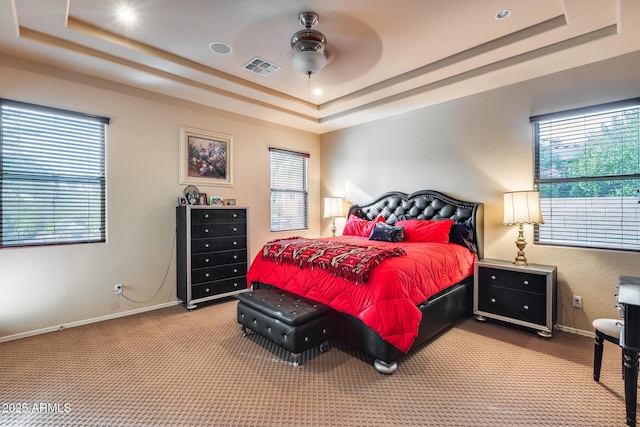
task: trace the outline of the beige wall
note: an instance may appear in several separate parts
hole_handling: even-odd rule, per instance
[[[0,97],[111,117],[107,131],[107,244],[1,249],[0,257],[0,340],[66,325],[175,302],[175,255],[173,249],[176,201],[183,189],[178,177],[178,125],[184,125],[233,135],[234,186],[229,188],[198,185],[199,189],[207,194],[236,199],[238,204],[250,207],[251,257],[255,254],[263,243],[279,235],[269,231],[269,166],[268,147],[275,146],[309,153],[310,229],[300,235],[317,236],[320,231],[320,136],[283,127],[90,78],[32,64],[2,56],[0,71]],[[124,283],[125,295],[146,303],[135,304],[113,294],[113,284]]]
[[[483,202],[485,207],[485,258],[512,259],[515,255],[516,228],[502,225],[502,193],[506,191],[531,189],[533,180],[532,133],[529,116],[616,100],[640,96],[640,54],[636,53],[624,57],[502,88],[322,136],[322,195],[343,195],[355,188],[372,196],[391,190],[410,192],[422,189],[435,189],[463,199]],[[528,243],[526,253],[531,262],[558,266],[559,299],[558,324],[592,332],[591,321],[598,317],[619,315],[614,306],[615,285],[619,274],[640,276],[640,253],[533,246],[532,230],[529,226],[525,232]],[[584,310],[578,310],[571,306],[571,294],[582,295]],[[325,232],[329,225],[325,220],[323,225]]]

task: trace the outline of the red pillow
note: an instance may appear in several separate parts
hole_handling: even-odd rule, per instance
[[[396,221],[393,225],[403,226],[405,230],[405,241],[424,242],[447,243],[449,242],[449,236],[454,220],[403,220],[401,221]]]
[[[370,221],[363,219],[351,214],[348,219],[343,230],[343,235],[351,235],[365,237],[369,237],[376,223],[381,222],[385,222],[384,216],[378,216],[374,221]]]

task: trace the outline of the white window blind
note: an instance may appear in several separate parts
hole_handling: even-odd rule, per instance
[[[270,148],[271,216],[271,231],[282,231],[304,229],[308,229],[308,176],[307,172],[309,155],[307,154],[272,148]]]
[[[0,247],[105,242],[105,135],[108,118],[0,99]]]
[[[541,207],[544,224],[536,226],[535,241],[542,244],[636,251],[640,249],[640,98],[592,107],[530,118],[534,127],[535,149],[535,182],[540,192]]]

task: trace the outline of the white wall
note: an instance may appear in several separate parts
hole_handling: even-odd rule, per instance
[[[386,119],[331,133],[322,136],[322,195],[342,195],[352,186],[372,196],[391,190],[410,192],[422,189],[440,190],[455,197],[485,203],[485,258],[512,259],[515,255],[516,228],[502,225],[502,192],[531,189],[533,181],[533,156],[532,133],[529,116],[640,96],[640,53],[635,53],[611,60],[471,96]],[[640,276],[640,253],[533,246],[532,229],[528,227],[524,234],[529,243],[525,251],[530,262],[558,266],[559,297],[558,324],[590,331],[592,319],[605,316],[617,317],[614,296],[618,275]],[[584,310],[573,310],[570,301],[572,293],[583,296]],[[323,221],[323,230],[328,229],[328,221]]]
[[[250,207],[250,241],[252,258],[266,241],[276,238],[278,234],[269,232],[269,146],[309,152],[310,229],[299,235],[318,236],[320,221],[320,151],[319,136],[271,124],[115,84],[7,57],[0,57],[0,97],[111,117],[107,132],[107,244],[0,249],[0,341],[33,332],[176,301],[174,237],[176,200],[185,186],[179,184],[178,154],[179,124],[233,135],[233,188],[197,185],[203,193],[237,199],[237,204]],[[113,284],[124,283],[125,295],[145,303],[135,304],[113,294]]]

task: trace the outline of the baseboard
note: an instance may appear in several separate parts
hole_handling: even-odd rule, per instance
[[[0,343],[28,337],[51,332],[60,331],[64,329],[70,328],[117,318],[124,317],[136,314],[168,307],[178,305],[178,300],[161,304],[112,314],[103,316],[69,323],[57,326],[49,327],[17,334],[0,337]]]
[[[576,328],[557,324],[553,328],[561,331],[575,334],[585,336],[592,338],[595,338],[595,333],[591,331],[587,331],[578,329]]]

